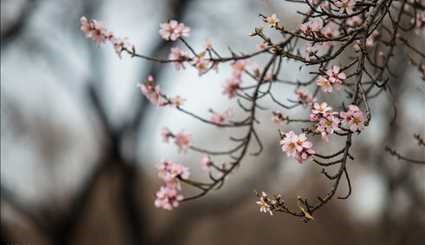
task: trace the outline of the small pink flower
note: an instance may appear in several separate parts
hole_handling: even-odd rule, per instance
[[[340,12],[344,12],[348,14],[353,14],[353,9],[355,5],[356,1],[354,0],[337,0],[334,5],[340,9]]]
[[[325,73],[327,74],[329,79],[332,84],[337,85],[341,85],[346,78],[346,74],[344,72],[340,71],[340,67],[335,65]]]
[[[158,170],[158,176],[167,183],[168,182],[172,182],[176,180],[179,176],[182,179],[188,179],[190,174],[188,168],[180,164],[176,163],[173,162],[169,160],[165,160],[159,165]]]
[[[221,113],[213,111],[212,110],[212,114],[210,118],[210,121],[218,125],[221,125],[225,123],[225,122],[231,115],[232,114],[230,109],[227,110]]]
[[[207,72],[210,67],[210,62],[206,59],[204,57],[205,53],[202,53],[202,54],[195,57],[193,63],[194,67],[198,70],[198,74],[201,75]]]
[[[304,149],[296,155],[295,158],[299,163],[302,163],[307,160],[313,155],[315,154],[315,151],[312,149],[311,148],[312,144],[311,143],[308,145],[309,147],[302,148]]]
[[[306,136],[303,134],[297,135],[292,131],[287,132],[289,133],[285,133],[280,143],[282,151],[286,153],[288,157],[291,156],[295,158],[299,163],[302,163],[315,153],[314,150],[311,149],[313,145],[310,141],[308,141]]]
[[[180,151],[186,152],[190,147],[191,145],[191,135],[182,131],[175,135],[175,143]]]
[[[277,28],[275,27],[279,27],[280,21],[276,14],[272,14],[271,16],[265,17],[265,22],[271,26],[269,27]]]
[[[311,114],[310,115],[310,120],[313,121],[319,121],[320,119],[321,118],[327,115],[332,112],[332,107],[328,106],[329,105],[325,102],[320,103],[322,104],[316,103],[314,103]]]
[[[348,107],[348,111],[346,112],[340,112],[340,117],[342,118],[342,122],[349,126],[351,132],[359,132],[363,130],[365,126],[365,118],[363,112],[355,105],[349,105]]]
[[[160,89],[159,85],[155,86],[153,76],[149,75],[151,76],[148,76],[148,80],[146,83],[140,84],[138,85],[142,92],[149,100],[153,105],[159,106],[163,106],[167,104],[167,102],[162,98],[160,93]]]
[[[91,24],[88,19],[84,16],[83,15],[80,19],[80,29],[83,33],[88,34],[89,34],[92,28]]]
[[[209,170],[213,163],[208,155],[204,154],[206,155],[203,155],[200,162],[201,162],[202,169],[205,170]]]
[[[328,140],[328,136],[334,133],[335,130],[338,129],[340,122],[339,118],[334,115],[338,113],[330,113],[320,118],[320,119],[316,126],[316,131],[321,134],[322,138],[327,142]]]
[[[295,91],[295,95],[296,93],[298,103],[299,103],[305,106],[311,106],[315,99],[304,90],[302,89],[298,89]]]
[[[163,142],[168,143],[169,143],[169,139],[173,137],[173,135],[170,130],[166,127],[164,127],[161,131],[161,136],[163,140]]]
[[[319,33],[323,26],[323,24],[321,20],[319,19],[315,19],[317,20],[312,20],[308,22],[304,23],[299,26],[300,31],[307,36],[313,36],[318,33]]]
[[[348,18],[346,22],[348,26],[352,27],[356,27],[360,26],[363,22],[363,20],[360,16],[356,15],[357,16],[354,16],[350,18]]]
[[[162,38],[166,40],[176,41],[178,38],[185,37],[189,36],[190,30],[190,28],[185,26],[183,23],[180,23],[175,20],[171,20],[167,23],[164,23],[160,24],[160,28],[161,28],[159,32]]]
[[[324,76],[319,76],[318,81],[317,79],[316,84],[320,87],[321,87],[322,91],[327,92],[329,93],[333,91],[333,89],[339,90],[342,86],[343,82],[347,77],[345,73],[340,71],[340,67],[335,65],[326,71],[326,75]]]
[[[331,83],[327,78],[323,76],[319,76],[318,80],[316,82],[317,85],[321,88],[323,92],[329,93],[333,92],[333,87]]]
[[[179,206],[179,202],[185,197],[179,193],[178,193],[177,189],[170,187],[166,186],[162,186],[159,191],[155,194],[156,198],[154,203],[157,208],[162,208],[168,210],[173,210],[171,209],[176,208]]]
[[[184,63],[187,59],[188,57],[187,53],[179,48],[171,48],[171,51],[169,55],[169,59],[172,60],[175,65],[176,69],[177,70],[184,69]]]
[[[115,51],[119,58],[121,58],[122,53],[125,49],[128,50],[134,50],[134,45],[133,45],[129,43],[127,38],[123,38],[123,39],[113,37],[111,40],[113,46]]]
[[[245,70],[246,67],[248,63],[247,60],[239,60],[232,64],[233,74],[234,77],[241,78],[242,75]]]
[[[280,142],[281,148],[284,153],[285,151],[288,157],[290,156],[295,157],[297,153],[298,152],[302,150],[302,145],[301,147],[298,143],[298,136],[292,131],[288,131],[290,132],[286,133]]]
[[[325,37],[329,39],[331,39],[335,38],[339,36],[339,28],[337,24],[333,22],[329,22],[328,24],[321,29],[321,34]]]
[[[241,88],[240,87],[241,80],[235,77],[231,77],[233,78],[228,79],[225,85],[224,86],[223,94],[228,96],[230,99],[236,96],[237,91]]]
[[[106,29],[102,23],[95,20],[89,20],[85,17],[84,16],[80,18],[80,22],[81,26],[80,28],[82,32],[86,34],[86,37],[94,41],[98,44],[106,43],[104,42],[110,37],[112,37],[112,34],[108,33]]]
[[[308,44],[304,50],[304,54],[303,57],[304,57],[306,61],[310,61],[312,57],[313,58],[314,58],[319,50],[319,46],[317,45],[313,46],[309,45]]]

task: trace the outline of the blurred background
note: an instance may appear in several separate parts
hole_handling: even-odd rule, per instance
[[[329,190],[330,184],[320,173],[320,168],[308,163],[301,165],[285,157],[279,148],[276,126],[272,126],[270,110],[264,114],[260,130],[266,150],[260,157],[247,159],[222,189],[196,201],[185,203],[173,212],[154,209],[154,194],[160,185],[156,171],[156,164],[163,159],[173,159],[189,166],[195,179],[206,178],[199,165],[200,156],[196,154],[179,155],[174,146],[161,143],[160,129],[166,125],[173,131],[183,130],[192,133],[195,145],[221,149],[226,147],[226,136],[238,134],[227,129],[220,130],[204,125],[173,110],[153,108],[135,86],[150,74],[155,75],[163,90],[172,95],[180,95],[187,99],[185,108],[207,117],[209,108],[220,111],[229,107],[228,101],[221,96],[222,84],[231,71],[224,64],[217,75],[213,72],[201,77],[192,68],[176,73],[172,65],[158,65],[125,56],[120,60],[109,45],[98,47],[80,32],[79,19],[82,15],[99,20],[118,36],[127,36],[138,52],[158,57],[167,57],[171,46],[158,36],[159,24],[169,19],[179,19],[192,28],[190,42],[198,51],[209,38],[214,46],[224,54],[229,47],[238,52],[253,51],[258,42],[247,36],[255,26],[262,25],[258,13],[269,15],[276,12],[286,27],[293,28],[299,20],[295,13],[299,6],[278,0],[85,0],[1,0],[1,241],[10,244],[159,244],[328,244],[422,244],[425,239],[425,167],[396,160],[384,151],[386,144],[413,158],[424,159],[425,151],[417,146],[412,134],[425,135],[425,85],[416,69],[409,67],[403,59],[404,51],[396,58],[391,93],[384,93],[371,103],[374,117],[368,129],[354,140],[354,160],[349,166],[353,188],[352,196],[346,201],[334,200],[316,214],[315,220],[307,224],[296,218],[285,215],[267,216],[258,212],[254,190],[283,194],[295,206],[297,194],[312,198]],[[286,63],[282,72],[289,81],[307,76],[298,69],[299,63]],[[294,89],[283,86],[278,93],[281,98],[290,97]],[[424,40],[412,35],[420,50],[425,50]],[[338,141],[324,146],[322,150],[338,149]],[[290,112],[305,117],[305,111]],[[344,182],[339,191],[347,191]]]

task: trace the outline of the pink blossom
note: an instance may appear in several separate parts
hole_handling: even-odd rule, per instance
[[[346,22],[348,26],[352,27],[356,27],[361,25],[363,21],[363,19],[359,16],[358,15],[348,18]]]
[[[359,132],[364,129],[365,125],[365,118],[363,112],[355,105],[349,105],[348,107],[348,111],[346,112],[340,112],[340,117],[342,118],[342,122],[349,126],[350,130],[353,132]]]
[[[181,190],[180,179],[188,179],[190,174],[188,168],[180,164],[173,162],[169,160],[165,160],[159,165],[158,170],[158,175],[165,183],[156,194],[155,206],[159,208],[163,208],[169,210],[178,207],[180,201],[183,200],[183,196],[178,192]]]
[[[179,48],[171,48],[171,51],[168,58],[173,61],[174,65],[175,63],[176,70],[184,69],[184,62],[187,60],[188,56],[186,52]]]
[[[209,170],[209,169],[212,165],[213,163],[208,155],[204,154],[202,157],[200,163],[201,161],[201,165],[203,170]]]
[[[239,60],[235,62],[232,65],[233,72],[233,76],[240,78],[245,70],[246,67],[248,63],[247,60]]]
[[[171,183],[176,181],[179,176],[182,179],[188,179],[190,174],[188,168],[180,164],[176,163],[173,162],[169,160],[165,160],[159,165],[158,170],[158,176],[167,183]]]
[[[321,34],[325,37],[329,39],[333,39],[339,36],[339,28],[337,24],[333,22],[329,22],[328,24],[321,29]]]
[[[180,151],[186,152],[190,147],[191,145],[191,135],[182,131],[175,135],[175,143]]]
[[[309,159],[315,152],[312,148],[311,150],[312,144],[312,143],[308,141],[305,142],[308,142],[304,144],[304,148],[295,156],[295,158],[299,163],[303,163],[304,161]]]
[[[286,133],[280,142],[281,148],[283,152],[287,152],[286,153],[289,158],[290,156],[295,157],[297,153],[298,152],[302,150],[302,146],[298,144],[298,136],[292,131],[288,131],[290,132]]]
[[[319,121],[320,119],[320,118],[324,117],[330,113],[332,112],[332,107],[328,106],[329,105],[325,102],[320,103],[322,104],[316,103],[314,103],[311,114],[310,115],[310,120],[313,121]]]
[[[169,143],[169,139],[173,137],[173,135],[170,130],[166,127],[164,127],[161,131],[161,136],[163,140],[163,142],[168,143]]]
[[[321,20],[319,19],[315,19],[317,20],[312,20],[308,22],[304,23],[299,26],[300,31],[306,35],[309,36],[315,36],[313,35],[319,33],[323,26],[323,24]]]
[[[343,82],[347,77],[345,73],[340,71],[340,67],[335,65],[326,71],[326,75],[324,76],[319,76],[318,81],[317,79],[316,83],[322,90],[323,91],[328,93],[333,92],[333,89],[339,90],[342,86]]]
[[[170,20],[169,22],[160,24],[160,28],[161,28],[159,32],[162,38],[166,40],[176,41],[178,38],[185,37],[189,36],[190,30],[190,28],[185,26],[183,23],[180,23],[175,20]]]
[[[356,1],[354,0],[337,0],[334,5],[340,9],[340,12],[344,12],[348,14],[352,14],[353,13],[353,9],[355,5]]]
[[[272,206],[270,203],[276,202],[274,200],[270,200],[265,192],[262,192],[260,198],[260,200],[255,203],[258,205],[259,205],[261,214],[262,213],[268,213],[272,216],[273,215]]]
[[[270,16],[265,17],[265,22],[271,26],[269,27],[275,28],[279,27],[280,20],[279,19],[276,14],[273,14]]]
[[[286,153],[288,157],[291,156],[295,158],[299,163],[301,163],[306,160],[312,155],[316,152],[310,148],[313,146],[311,142],[307,140],[305,134],[296,135],[293,131],[289,131],[289,132],[284,134],[282,139],[280,142],[281,147],[282,151]]]
[[[313,46],[309,45],[308,44],[304,50],[304,54],[303,57],[304,57],[306,61],[310,61],[312,57],[313,58],[314,58],[319,50],[319,46],[317,45]]]
[[[321,88],[323,92],[329,93],[333,92],[333,87],[331,83],[326,77],[320,76],[316,82],[317,85]]]
[[[210,67],[210,62],[206,59],[204,57],[205,53],[202,53],[202,54],[195,57],[193,63],[193,64],[198,71],[198,74],[201,75],[208,71],[208,70]]]
[[[347,78],[345,73],[341,71],[339,66],[334,65],[334,66],[331,67],[331,69],[327,70],[326,74],[328,75],[328,78],[330,81],[334,86],[338,86],[342,85],[343,81]]]
[[[334,133],[335,130],[338,129],[340,123],[340,119],[337,117],[338,113],[332,111],[332,108],[328,106],[326,102],[324,102],[320,104],[314,103],[310,116],[310,120],[317,123],[315,125],[315,130],[316,132],[321,134],[322,138],[326,141],[328,141],[328,136]]]
[[[113,46],[115,51],[119,58],[121,58],[122,52],[125,50],[134,50],[134,45],[133,45],[129,43],[127,38],[122,38],[124,39],[113,37],[111,40]]]
[[[228,79],[225,85],[224,86],[223,94],[228,96],[228,98],[232,98],[235,97],[237,92],[240,88],[240,86],[241,80],[235,77],[231,77],[233,78]]]
[[[298,103],[299,103],[305,106],[310,106],[314,102],[314,98],[305,91],[306,90],[301,89],[297,89],[295,92],[295,95],[296,93]]]
[[[91,32],[92,28],[90,21],[84,16],[83,15],[80,19],[80,29],[83,33],[88,34]]]
[[[130,44],[127,38],[119,38],[115,36],[112,32],[108,32],[102,23],[95,20],[89,20],[84,16],[80,18],[81,27],[80,28],[82,32],[86,34],[86,37],[92,40],[98,44],[102,44],[108,41],[111,43],[115,51],[119,58],[121,58],[122,52],[125,50],[135,52],[134,45]]]
[[[179,206],[179,202],[184,199],[183,195],[179,194],[177,189],[167,186],[162,186],[159,191],[155,194],[156,198],[154,203],[156,207],[165,209],[167,210],[171,210]]]
[[[232,114],[230,109],[227,110],[221,113],[213,111],[212,112],[211,110],[212,114],[210,118],[210,121],[218,125],[221,125],[225,123],[225,122],[231,115]]]
[[[161,96],[160,89],[159,85],[155,86],[154,81],[154,79],[152,75],[150,75],[149,77],[148,75],[148,80],[146,83],[140,84],[138,85],[142,92],[149,100],[153,105],[159,106],[163,106],[167,104],[167,103]]]
[[[94,41],[98,44],[105,43],[106,40],[112,35],[108,33],[106,29],[102,23],[95,20],[89,20],[85,17],[84,16],[80,18],[81,27],[80,28],[82,32],[86,34],[86,37]]]
[[[335,130],[338,129],[340,122],[339,118],[335,116],[338,113],[328,113],[328,114],[320,118],[318,123],[316,125],[316,131],[321,134],[322,138],[326,141],[328,141],[328,136],[334,133]]]

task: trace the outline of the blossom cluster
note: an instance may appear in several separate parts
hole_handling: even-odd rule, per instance
[[[299,135],[295,134],[292,130],[288,132],[283,134],[280,142],[282,151],[286,153],[288,157],[293,157],[300,163],[310,158],[315,152],[312,148],[313,144],[309,141],[307,139],[306,135],[303,133]]]
[[[227,96],[229,97],[227,98],[232,98],[236,96],[237,92],[240,88],[240,86],[242,82],[242,76],[244,72],[247,65],[247,61],[245,60],[237,60],[232,66],[232,76],[226,80],[226,82],[224,85],[223,94]]]
[[[315,102],[311,106],[310,121],[314,123],[313,132],[321,135],[322,139],[327,142],[329,141],[329,136],[333,134],[339,129],[342,133],[345,131],[355,132],[359,132],[363,130],[365,126],[365,117],[363,112],[355,105],[349,105],[347,111],[336,112],[325,102],[319,104]],[[286,153],[288,157],[294,157],[298,162],[302,163],[315,153],[312,149],[313,144],[309,141],[304,133],[299,135],[295,134],[292,130],[283,134],[280,142],[282,151]],[[285,117],[279,112],[273,112],[273,121],[279,123],[289,119]]]
[[[325,141],[329,140],[328,136],[332,134],[339,129],[345,130],[342,125],[349,127],[350,132],[359,132],[364,129],[365,125],[365,118],[363,112],[355,105],[349,105],[347,111],[337,112],[332,111],[332,107],[328,106],[326,102],[320,103],[322,104],[316,103],[314,104],[310,115],[310,120],[315,123],[315,131],[320,134]]]
[[[160,189],[155,195],[156,198],[154,203],[156,207],[165,209],[170,210],[179,206],[179,202],[183,200],[184,196],[180,193],[181,189],[180,179],[184,180],[189,178],[190,174],[188,168],[180,164],[173,162],[169,160],[164,160],[159,166],[158,177],[164,181],[164,185],[160,187]]]
[[[347,77],[345,73],[341,71],[340,67],[335,65],[328,69],[324,75],[320,75],[317,81],[316,82],[317,84],[324,92],[329,93],[333,92],[334,89],[339,91],[344,81]]]
[[[316,123],[315,126],[315,131],[321,134],[322,138],[326,141],[330,140],[329,139],[328,136],[334,133],[334,131],[338,129],[340,122],[337,112],[333,112],[331,107],[328,106],[326,102],[324,102],[320,104],[316,103],[314,104],[310,115],[310,119],[311,121]]]
[[[171,105],[176,107],[180,107],[184,104],[185,99],[178,95],[170,98],[163,94],[161,92],[160,86],[155,84],[155,80],[153,76],[149,75],[146,82],[144,83],[138,84],[138,88],[139,87],[141,91],[152,104],[156,106],[161,107],[168,105]]]
[[[122,38],[115,36],[115,34],[107,30],[103,23],[99,22],[100,21],[90,19],[90,20],[83,16],[80,19],[80,29],[86,36],[86,38],[90,39],[99,45],[99,44],[103,44],[107,42],[107,41],[111,43],[117,55],[121,58],[122,54],[124,50],[130,51],[134,53],[135,49],[134,45],[133,45],[128,42],[128,38]]]

